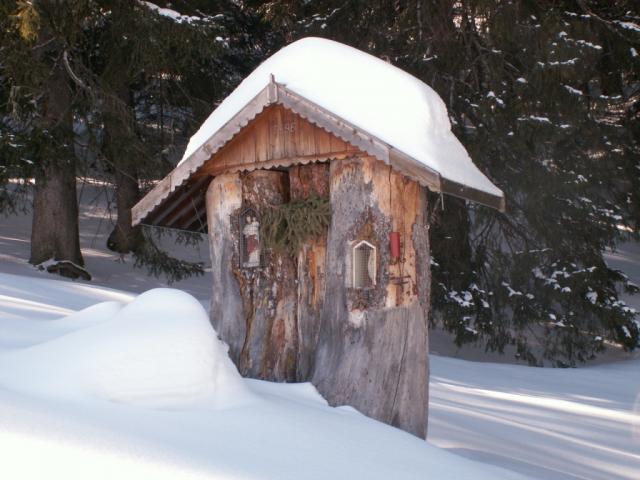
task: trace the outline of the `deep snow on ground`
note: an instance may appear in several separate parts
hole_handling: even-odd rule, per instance
[[[640,479],[640,361],[636,360],[574,369],[535,368],[511,365],[471,362],[432,355],[429,442],[476,460],[498,465],[541,479],[635,479]]]
[[[328,478],[417,479],[463,479],[524,478],[517,474],[468,460],[399,430],[370,419],[349,408],[330,408],[310,384],[287,385],[241,379],[209,323],[207,314],[198,301],[184,292],[156,288],[133,299],[113,300],[114,292],[76,284],[76,304],[103,295],[110,300],[58,319],[47,319],[42,308],[31,317],[19,318],[9,300],[12,319],[4,316],[5,299],[43,300],[45,289],[55,307],[65,306],[65,297],[70,297],[67,282],[42,281],[0,273],[0,316],[4,329],[16,332],[15,341],[6,341],[0,355],[0,478],[23,479],[106,479],[173,478],[324,479]]]
[[[246,386],[228,356],[226,346],[219,341],[210,325],[207,313],[198,301],[186,293],[172,289],[153,289],[126,303],[114,301],[102,302],[63,318],[44,322],[41,328],[58,330],[58,336],[25,348],[12,349],[0,355],[0,384],[9,385],[14,390],[38,396],[53,396],[75,401],[98,397],[115,402],[154,408],[184,408],[199,405],[210,407],[228,403],[245,392]]]
[[[138,478],[516,478],[504,471],[486,470],[491,464],[538,479],[640,479],[639,360],[568,370],[482,363],[432,356],[429,443],[360,415],[349,408],[329,408],[310,384],[289,385],[241,379],[249,391],[239,390],[217,403],[215,390],[172,400],[173,381],[180,383],[181,370],[207,384],[209,368],[198,368],[197,356],[182,355],[172,340],[191,346],[214,341],[200,329],[209,323],[203,309],[185,294],[159,289],[138,297],[122,292],[77,283],[0,274],[0,453],[0,476],[10,478],[61,478]],[[131,372],[119,368],[130,355],[137,359],[138,368]],[[138,302],[137,312],[127,315],[127,328],[118,319]],[[132,400],[128,387],[140,383],[144,388]],[[149,403],[143,400],[168,395],[171,402]],[[163,367],[175,363],[165,378],[155,361]],[[60,310],[80,312],[60,318]],[[78,372],[74,363],[87,364]],[[122,340],[127,348],[114,348]],[[227,361],[224,371],[235,368]],[[42,384],[37,380],[54,377]]]

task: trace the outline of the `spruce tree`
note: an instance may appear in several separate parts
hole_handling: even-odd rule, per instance
[[[132,228],[130,210],[144,191],[173,167],[190,134],[262,55],[260,42],[269,35],[258,25],[259,17],[246,12],[234,1],[176,3],[184,12],[162,9],[167,2],[156,4],[123,0],[72,0],[58,6],[56,1],[25,2],[4,0],[2,4],[4,29],[1,46],[8,59],[2,63],[3,115],[0,147],[6,154],[7,161],[2,170],[2,199],[7,210],[16,206],[16,188],[7,184],[9,177],[27,177],[34,172],[38,178],[34,214],[34,236],[32,261],[38,262],[49,257],[67,257],[77,264],[82,264],[78,243],[75,180],[76,171],[93,176],[103,176],[115,185],[116,224],[108,240],[108,247],[120,253],[134,252],[137,266],[148,265],[152,273],[164,272],[174,279],[202,270],[198,266],[175,260],[165,253],[160,254],[152,235],[144,235],[140,228]],[[44,224],[63,228],[68,232],[63,244],[73,247],[73,255],[62,255],[48,250],[59,243],[56,238],[37,235]],[[87,158],[75,158],[73,127],[82,122],[91,139]],[[69,195],[64,201],[38,201],[45,177],[54,179],[64,174],[65,183],[51,181],[47,184]],[[56,122],[56,139],[52,138],[53,129],[36,125],[35,118],[52,118],[52,122],[63,117],[65,122]],[[63,222],[46,222],[63,215],[76,223],[75,228],[63,227]],[[48,164],[44,163],[41,138],[49,142]],[[58,101],[50,104],[61,107],[57,111],[45,108],[48,97]],[[34,76],[42,70],[48,84]]]
[[[455,334],[456,343],[481,342],[490,350],[503,351],[509,344],[516,347],[517,355],[535,365],[547,361],[565,367],[591,358],[610,341],[630,350],[637,346],[640,335],[636,313],[617,297],[620,289],[635,290],[622,274],[607,267],[603,252],[639,228],[638,113],[640,102],[640,22],[635,2],[541,1],[350,1],[307,2],[275,1],[255,6],[291,40],[308,35],[323,36],[355,46],[388,61],[424,80],[440,94],[449,110],[452,127],[476,163],[507,195],[506,215],[445,197],[432,214],[433,276],[433,319]]]
[[[2,136],[10,141],[2,143],[13,150],[12,156],[18,156],[30,167],[14,169],[12,173],[31,173],[35,179],[30,263],[38,265],[50,259],[60,263],[52,268],[62,274],[74,277],[89,275],[82,269],[83,261],[79,246],[76,189],[76,166],[73,142],[73,112],[75,97],[66,66],[68,46],[73,43],[79,28],[75,22],[82,16],[82,6],[75,3],[52,0],[35,2],[3,2],[2,38],[3,61],[1,67],[4,87],[10,90],[7,101],[3,106]],[[11,141],[20,137],[20,142]]]

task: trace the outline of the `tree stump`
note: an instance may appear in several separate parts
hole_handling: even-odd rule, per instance
[[[206,193],[207,213],[211,261],[212,265],[212,294],[210,306],[210,316],[212,324],[218,334],[229,346],[229,355],[237,366],[245,340],[246,332],[246,324],[239,284],[233,273],[237,256],[238,242],[233,223],[233,215],[242,205],[242,183],[238,173],[230,173],[217,176],[211,182]]]
[[[247,174],[225,174],[214,178],[207,193],[207,203],[213,274],[212,322],[223,340],[229,344],[231,357],[244,376],[280,381],[311,380],[332,405],[350,404],[367,415],[425,438],[426,434],[428,395],[428,318],[430,285],[426,190],[414,182],[390,170],[390,166],[371,158],[355,158],[292,168],[287,172],[257,170]],[[241,239],[244,232],[237,215],[250,206],[256,213],[287,201],[305,198],[312,194],[330,195],[333,219],[327,236],[307,242],[294,260],[287,253],[269,251],[262,245],[262,262],[248,269],[241,259]],[[352,250],[364,241],[376,250],[367,266],[369,273],[375,270],[375,282],[361,289],[354,283]],[[390,232],[397,232],[402,240],[400,256],[392,259],[389,242]]]
[[[325,268],[327,237],[326,233],[305,243],[297,257],[297,296],[298,342],[297,371],[296,376],[296,381],[307,381],[311,378],[320,328],[320,315],[325,292]],[[291,201],[306,199],[313,195],[324,197],[329,197],[329,163],[315,163],[313,164],[294,166],[289,169],[290,189]]]
[[[236,264],[234,273],[240,285],[246,321],[246,338],[240,357],[238,366],[241,374],[255,378],[279,381],[295,381],[297,348],[296,289],[296,269],[294,261],[286,252],[269,251],[262,243],[263,255],[263,263],[259,268],[245,269]],[[273,170],[256,170],[242,176],[243,196],[243,204],[259,211],[282,204],[289,200],[289,182],[287,173]]]
[[[429,371],[428,366],[429,250],[427,222],[427,192],[416,183],[392,172],[388,166],[374,159],[348,159],[332,162],[330,169],[332,220],[327,244],[325,297],[320,316],[321,327],[312,378],[313,383],[332,405],[350,404],[367,415],[426,438]],[[376,282],[371,288],[357,289],[351,282],[351,251],[355,241],[365,240],[376,247]],[[391,231],[399,231],[403,239],[403,255],[394,263],[390,257],[389,236]]]
[[[255,212],[279,205],[289,200],[289,185],[287,172],[257,170],[246,174],[227,174],[216,177],[212,182],[207,193],[207,205],[213,276],[213,294],[211,306],[211,317],[213,325],[223,340],[229,344],[231,356],[243,376],[279,381],[294,381],[296,377],[296,360],[298,349],[297,316],[296,263],[286,253],[269,251],[261,244],[261,263],[248,267],[243,263],[240,251],[242,234],[239,215],[249,206]]]

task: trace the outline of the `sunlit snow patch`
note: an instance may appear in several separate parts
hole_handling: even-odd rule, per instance
[[[50,322],[53,329],[59,324],[61,335],[51,340],[26,348],[0,354],[0,385],[35,395],[80,400],[100,399],[139,406],[155,408],[180,408],[198,406],[210,408],[224,408],[247,400],[251,394],[227,354],[227,347],[217,337],[201,304],[189,294],[174,289],[155,289],[142,294],[130,303],[111,302],[95,305],[70,316]]]

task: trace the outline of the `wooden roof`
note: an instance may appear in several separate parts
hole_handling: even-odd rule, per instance
[[[132,209],[132,225],[145,224],[206,232],[206,214],[204,204],[204,194],[212,176],[224,172],[302,164],[329,158],[344,158],[351,148],[351,153],[360,152],[374,157],[434,192],[442,192],[504,211],[505,206],[504,199],[442,178],[439,173],[395,148],[272,80],[269,84],[221,128],[163,179],[143,198]],[[228,153],[233,143],[237,145],[244,142],[231,142],[235,137],[243,136],[245,129],[252,129],[256,119],[264,110],[275,106],[281,106],[283,111],[292,113],[306,125],[311,125],[319,131],[330,133],[329,137],[339,139],[345,144],[317,152],[297,151],[269,152],[265,150],[242,151],[242,146],[236,153]],[[257,138],[254,143],[270,143],[268,138]]]

